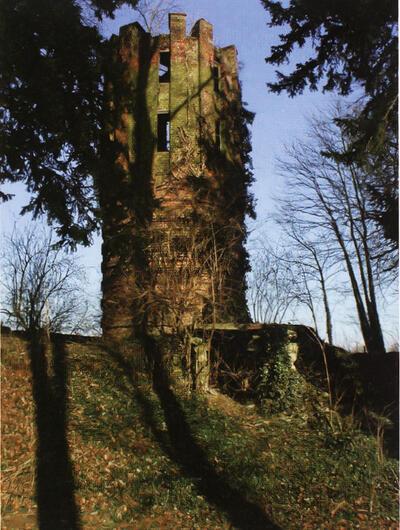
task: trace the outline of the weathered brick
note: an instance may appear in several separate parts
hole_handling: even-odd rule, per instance
[[[109,91],[109,137],[116,153],[107,193],[100,197],[103,215],[103,333],[110,338],[129,338],[144,321],[153,326],[173,327],[207,319],[246,320],[245,275],[247,259],[243,244],[246,236],[244,217],[251,209],[248,187],[251,177],[246,167],[248,151],[244,151],[246,126],[242,118],[240,88],[237,76],[236,49],[232,46],[220,50],[214,47],[212,25],[202,19],[196,23],[190,35],[186,36],[186,15],[170,14],[170,35],[151,36],[136,23],[122,27],[119,38],[113,37],[115,63]],[[159,112],[170,115],[170,149],[158,153],[158,116]],[[158,69],[161,52],[170,52],[170,82],[160,82]]]

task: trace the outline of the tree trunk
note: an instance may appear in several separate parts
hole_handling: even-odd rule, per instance
[[[323,301],[325,313],[326,325],[326,331],[328,338],[328,342],[331,346],[333,343],[333,336],[332,321],[330,308],[328,298],[324,275],[322,269],[318,262],[318,268],[320,276],[320,280],[321,288],[323,296]]]

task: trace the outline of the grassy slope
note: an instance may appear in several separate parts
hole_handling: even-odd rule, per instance
[[[173,396],[157,396],[146,383],[135,384],[133,374],[99,347],[69,344],[69,412],[68,439],[76,480],[75,493],[83,528],[229,528],[233,527],[254,528],[397,528],[397,507],[395,487],[398,464],[388,459],[378,462],[375,440],[355,431],[335,434],[320,422],[314,423],[303,415],[262,417],[254,409],[240,405],[219,394],[197,399]],[[29,368],[24,342],[5,337],[3,341],[2,370],[2,404],[3,528],[35,528],[34,423]]]

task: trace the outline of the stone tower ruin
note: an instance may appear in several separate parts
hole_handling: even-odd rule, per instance
[[[186,15],[176,13],[169,16],[169,34],[150,36],[137,22],[122,27],[118,36],[112,38],[112,54],[108,63],[104,163],[100,199],[103,222],[102,305],[103,315],[102,324],[104,336],[113,339],[128,339],[143,327],[173,332],[183,326],[225,321],[246,322],[248,317],[245,295],[245,275],[248,265],[244,244],[246,237],[245,216],[252,213],[252,200],[248,190],[252,177],[249,158],[250,146],[247,124],[253,116],[242,105],[235,46],[218,48],[213,45],[213,26],[201,18],[187,35],[186,31]]]

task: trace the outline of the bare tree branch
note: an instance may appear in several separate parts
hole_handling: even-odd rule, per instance
[[[15,228],[10,236],[5,238],[5,244],[1,258],[3,271],[1,286],[4,292],[2,312],[6,317],[7,322],[14,327],[30,332],[45,329],[49,332],[56,332],[65,331],[70,333],[88,331],[91,327],[89,305],[85,290],[85,277],[83,267],[79,265],[76,257],[55,245],[51,233],[31,226],[21,234]]]
[[[377,305],[376,287],[386,280],[379,272],[381,268],[374,249],[379,228],[368,213],[371,206],[365,186],[366,178],[361,167],[346,163],[329,154],[348,150],[349,141],[344,130],[337,125],[337,115],[331,115],[329,119],[314,119],[311,123],[308,139],[298,141],[287,150],[286,157],[279,162],[280,171],[286,179],[286,189],[291,191],[280,200],[279,221],[294,241],[311,255],[322,288],[326,298],[326,280],[321,273],[327,259],[332,263],[343,263],[348,275],[357,309],[360,325],[367,349],[371,353],[385,352]],[[327,315],[330,310],[326,307]]]

